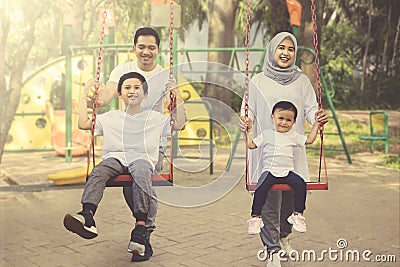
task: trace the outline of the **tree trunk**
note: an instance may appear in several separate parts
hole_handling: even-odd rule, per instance
[[[270,4],[271,12],[270,11],[273,29],[271,29],[271,35],[274,36],[277,32],[287,31],[291,32],[290,25],[290,18],[286,3],[286,1],[278,0],[270,0]]]
[[[7,42],[9,30],[9,16],[5,13],[5,9],[1,9],[1,27],[2,31],[1,40],[1,47],[2,52],[0,54],[1,65],[0,70],[0,143],[0,164],[2,159],[4,148],[8,138],[8,133],[14,118],[14,116],[18,107],[20,98],[24,68],[29,54],[35,39],[34,35],[36,22],[37,18],[30,17],[30,21],[27,21],[27,30],[20,34],[24,37],[19,46],[13,47],[16,57],[14,57],[12,61],[8,62],[9,76],[9,88],[7,88],[5,72],[6,56],[5,52],[8,50],[5,49]]]
[[[301,0],[299,1],[302,5],[302,15],[299,40],[299,45],[310,48],[314,50],[314,42],[313,35],[314,31],[313,27],[311,5],[311,0]],[[316,83],[315,85],[316,77],[316,70],[315,66],[313,59],[314,57],[309,53],[303,53],[302,58],[302,62],[301,68],[303,72],[307,75],[315,88],[316,88]],[[323,23],[323,13],[325,4],[325,0],[319,0],[315,1],[316,9],[315,7],[317,29],[318,41],[318,50],[320,47],[321,35]],[[303,62],[313,62],[312,64],[307,64]]]
[[[235,47],[235,18],[239,0],[225,1],[227,0],[208,0],[209,12],[208,39],[208,47],[212,48]],[[207,82],[204,89],[202,96],[212,98],[221,101],[231,107],[232,100],[231,83],[232,75],[223,75],[216,73],[208,73],[206,78]],[[225,67],[215,64],[209,64],[208,70],[211,71],[218,69],[228,69],[229,61],[231,54],[230,52],[208,52],[208,62],[215,62],[225,65]],[[218,107],[214,107],[214,114],[218,114]]]
[[[367,62],[369,49],[371,36],[372,17],[373,7],[373,1],[371,0],[369,0],[368,20],[368,28],[366,42],[366,46],[365,51],[363,56],[362,67],[362,73],[361,80],[360,91],[364,91],[364,87],[367,70]]]

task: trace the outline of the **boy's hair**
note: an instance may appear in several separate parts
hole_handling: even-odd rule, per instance
[[[137,72],[128,72],[130,73],[126,73],[120,77],[118,84],[118,94],[121,94],[122,86],[123,82],[128,79],[135,78],[140,80],[141,81],[143,90],[146,95],[148,92],[148,86],[146,80],[144,76]]]
[[[297,108],[291,102],[285,101],[278,101],[274,106],[272,110],[272,113],[273,115],[276,109],[285,110],[293,111],[294,113],[294,118],[296,121],[297,115]]]
[[[150,27],[141,27],[143,28],[139,28],[135,33],[134,38],[134,45],[136,45],[138,40],[139,36],[149,36],[147,35],[153,36],[155,37],[157,46],[159,47],[160,45],[160,39],[159,35],[156,30]]]

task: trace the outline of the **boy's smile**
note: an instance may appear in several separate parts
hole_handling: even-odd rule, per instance
[[[275,127],[275,131],[278,132],[282,133],[289,132],[293,126],[295,122],[295,114],[293,111],[289,110],[284,110],[277,108],[274,112],[272,116]]]
[[[126,106],[131,105],[140,105],[143,99],[147,98],[147,94],[144,93],[141,81],[139,79],[135,78],[131,78],[124,81],[121,88],[120,98],[125,102]]]

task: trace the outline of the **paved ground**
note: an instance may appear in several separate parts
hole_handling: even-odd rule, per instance
[[[130,263],[130,255],[126,249],[133,223],[130,213],[124,202],[120,188],[107,188],[102,202],[95,217],[100,237],[92,240],[84,240],[64,229],[62,220],[65,213],[79,210],[82,185],[56,187],[42,184],[47,182],[47,174],[66,166],[62,158],[56,157],[50,152],[27,153],[6,153],[3,159],[2,169],[14,180],[19,182],[20,186],[10,186],[3,182],[0,186],[0,266],[265,266],[266,263],[257,259],[257,252],[262,246],[258,236],[248,236],[245,231],[251,203],[251,196],[244,188],[243,179],[225,196],[209,204],[193,208],[183,208],[160,203],[158,217],[158,228],[151,238],[155,253],[149,262],[141,263]],[[376,155],[365,154],[362,158],[369,158],[370,162],[354,157],[352,166],[342,159],[328,159],[330,186],[329,191],[314,191],[308,199],[306,215],[309,231],[305,234],[291,234],[292,245],[301,255],[306,250],[314,250],[319,259],[324,250],[331,251],[324,255],[324,261],[291,261],[283,263],[282,266],[398,266],[400,260],[399,205],[399,172],[376,167],[373,161]],[[207,172],[196,174],[177,173],[177,181],[194,180],[197,187],[203,181],[208,184],[212,180]],[[362,252],[371,250],[371,255],[365,252],[371,260],[376,256],[395,257],[398,263],[388,263],[368,262],[362,258]],[[345,261],[346,255],[353,252],[361,255],[360,261]],[[224,167],[218,164],[215,168],[215,176],[222,175]],[[310,169],[316,171],[317,159],[311,158]],[[83,159],[74,159],[73,167],[82,165]],[[337,242],[341,239],[340,245],[347,243],[347,247],[339,249]],[[240,175],[241,171],[235,170]]]

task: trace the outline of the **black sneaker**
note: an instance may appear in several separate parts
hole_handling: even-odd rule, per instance
[[[132,230],[131,234],[131,238],[130,242],[128,246],[128,252],[142,256],[146,255],[145,254],[145,250],[146,236],[145,238],[146,229],[144,225],[136,225],[134,229]]]
[[[65,228],[72,232],[77,234],[83,238],[87,239],[91,239],[97,237],[98,235],[94,219],[91,213],[89,212],[85,212],[81,211],[81,212],[74,214],[66,214],[64,218],[64,224]]]
[[[152,245],[151,247],[150,240],[148,239],[146,239],[145,246],[145,251],[144,256],[142,256],[138,254],[133,254],[132,257],[131,261],[134,262],[141,262],[149,260],[153,254]]]

